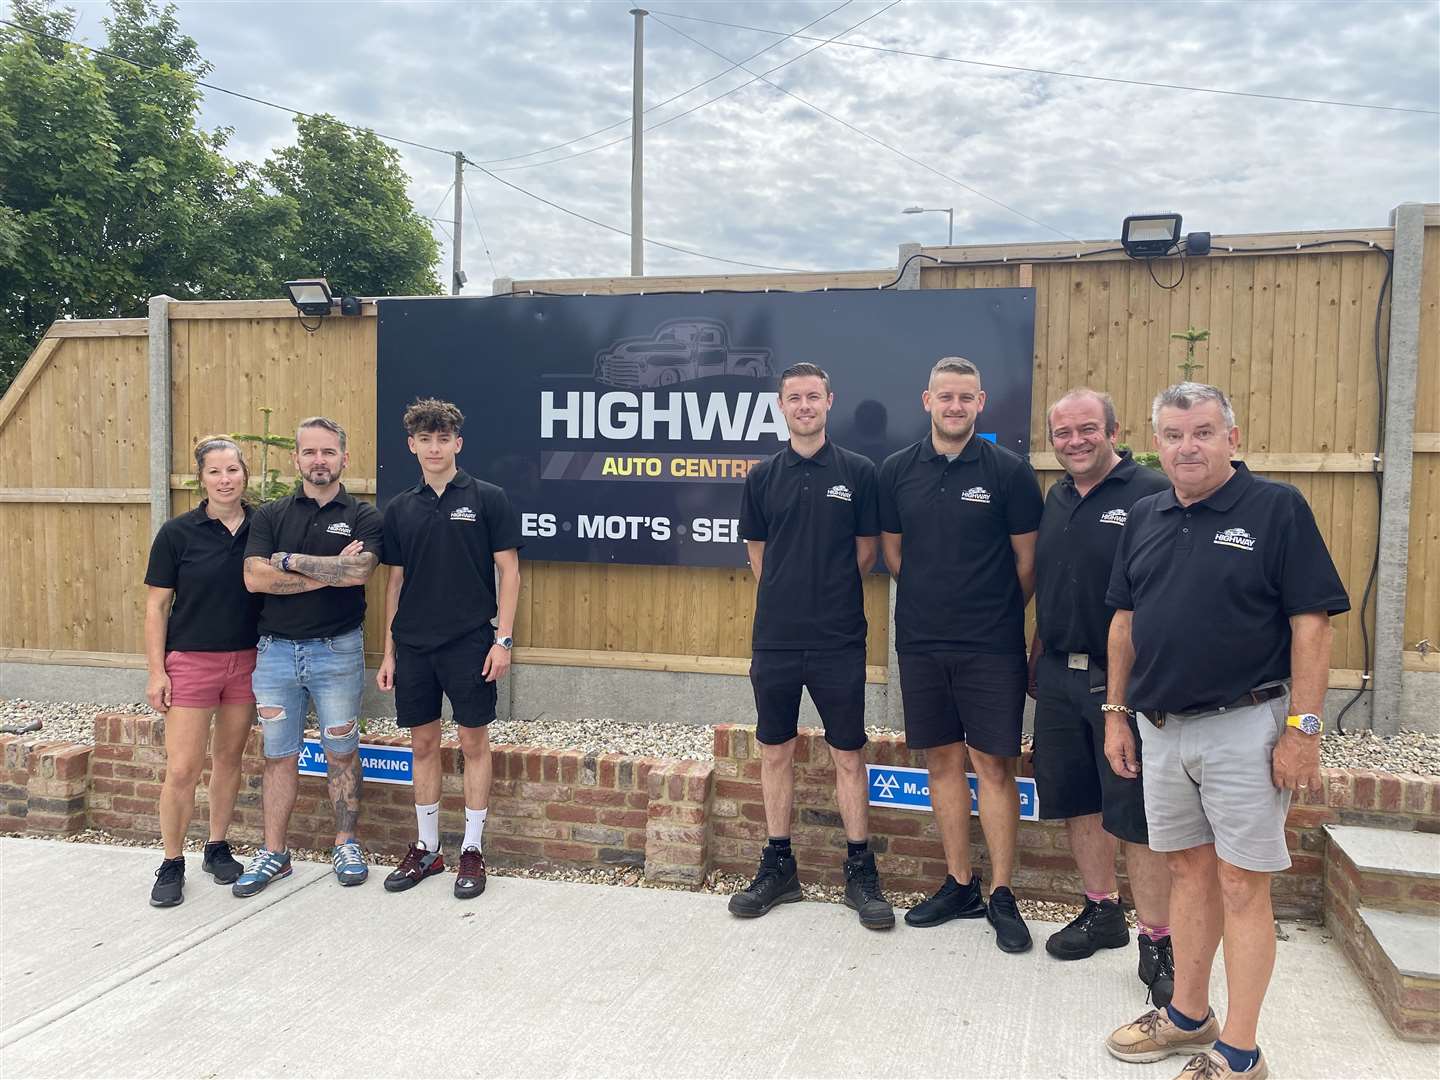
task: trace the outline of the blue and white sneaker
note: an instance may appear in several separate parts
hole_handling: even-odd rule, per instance
[[[245,871],[232,885],[232,894],[237,897],[247,897],[259,893],[273,880],[289,876],[293,869],[289,851],[275,852],[262,848],[254,855]]]
[[[336,876],[341,885],[348,886],[362,884],[368,877],[368,868],[359,843],[353,840],[335,846],[332,855],[332,862]]]

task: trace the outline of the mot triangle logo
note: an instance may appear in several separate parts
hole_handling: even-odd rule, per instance
[[[893,800],[900,785],[898,780],[893,773],[877,772],[873,785],[875,790],[875,798]]]

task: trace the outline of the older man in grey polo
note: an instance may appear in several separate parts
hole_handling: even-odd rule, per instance
[[[1175,986],[1172,1001],[1112,1033],[1106,1043],[1111,1055],[1126,1061],[1156,1061],[1174,1054],[1193,1054],[1179,1077],[1189,1080],[1268,1075],[1256,1038],[1257,1021],[1275,958],[1269,875],[1290,865],[1283,826],[1293,790],[1319,785],[1320,712],[1328,680],[1332,616],[1348,610],[1349,601],[1307,503],[1294,487],[1254,476],[1230,455],[1241,443],[1230,402],[1215,386],[1186,382],[1158,394],[1151,411],[1157,449],[1173,487],[1135,502],[1117,552],[1106,602],[1116,609],[1109,630],[1105,745],[1107,759],[1120,776],[1139,776],[1140,764],[1128,718],[1136,712],[1143,748],[1145,806],[1151,848],[1168,853]],[[1224,941],[1229,1009],[1222,1029],[1209,1006],[1209,982],[1215,950]]]

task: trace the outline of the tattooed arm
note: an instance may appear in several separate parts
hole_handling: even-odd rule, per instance
[[[339,555],[329,557],[294,553],[288,553],[290,571],[324,585],[338,587],[364,586],[378,564],[378,556],[373,552],[358,550],[353,552],[349,549],[357,547],[360,542],[356,541]],[[287,553],[277,552],[269,559],[271,567],[279,571],[281,561],[286,558]]]
[[[303,593],[326,587],[326,583],[294,573],[283,572],[272,566],[270,560],[262,556],[252,555],[245,558],[243,570],[245,586],[249,592],[276,595],[291,595]]]

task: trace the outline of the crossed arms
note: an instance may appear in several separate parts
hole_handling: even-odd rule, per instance
[[[289,553],[289,571],[282,569],[281,564],[288,553],[277,552],[269,557],[249,556],[244,561],[244,580],[249,592],[275,595],[292,595],[327,587],[348,587],[365,585],[379,561],[374,552],[363,551],[363,541],[355,540],[334,557]]]

